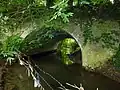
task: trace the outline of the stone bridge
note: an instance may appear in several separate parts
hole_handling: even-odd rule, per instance
[[[31,54],[50,50],[54,48],[56,48],[58,42],[66,38],[71,38],[75,39],[79,46],[80,46],[82,53],[82,65],[86,67],[95,68],[104,65],[105,62],[112,57],[115,51],[115,50],[108,48],[103,47],[106,45],[106,46],[108,45],[103,42],[107,40],[107,37],[106,40],[104,36],[103,38],[101,37],[105,35],[103,34],[108,34],[112,32],[112,31],[120,33],[119,32],[119,25],[116,21],[110,22],[112,21],[105,21],[101,23],[102,22],[96,21],[92,22],[92,24],[88,25],[86,20],[85,22],[81,23],[70,22],[70,23],[66,25],[61,28],[50,28],[52,27],[46,28],[41,28],[37,30],[35,30],[28,34],[25,38],[23,45],[25,46],[25,50],[22,51],[26,51],[24,52]],[[112,37],[116,39],[120,37],[118,36],[114,36]],[[118,47],[118,44],[114,44],[117,45],[114,47]],[[98,39],[100,40],[96,41],[94,41]],[[87,33],[88,32],[90,33]]]

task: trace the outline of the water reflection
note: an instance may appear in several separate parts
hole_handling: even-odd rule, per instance
[[[67,66],[63,65],[59,59],[57,58],[56,54],[52,54],[48,56],[43,57],[45,56],[38,58],[40,57],[34,58],[34,61],[38,64],[40,68],[49,73],[62,83],[64,86],[66,82],[67,82],[71,84],[75,84],[79,86],[80,83],[82,83],[84,88],[86,89],[84,90],[96,90],[96,88],[99,88],[99,90],[120,90],[120,85],[119,83],[108,78],[104,76],[97,73],[95,73],[89,72],[79,67],[82,67],[78,64],[75,64]],[[42,73],[41,74],[47,81],[55,90],[60,90],[56,87],[59,87],[59,84],[53,80],[48,76]],[[46,90],[50,90],[46,84],[42,81],[43,85],[44,86]],[[75,90],[71,88],[70,90]]]

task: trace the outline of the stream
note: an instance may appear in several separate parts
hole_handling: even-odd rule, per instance
[[[34,58],[35,62],[40,66],[40,68],[47,72],[53,76],[64,85],[66,86],[65,83],[75,84],[79,86],[80,83],[82,83],[84,88],[86,89],[84,90],[96,90],[97,87],[100,90],[120,90],[120,85],[119,83],[108,78],[104,76],[97,73],[95,73],[89,72],[81,68],[82,67],[78,64],[74,64],[67,66],[61,63],[60,59],[58,58],[56,54],[52,54],[48,56],[47,56]],[[48,76],[43,74],[43,75],[41,74],[52,87],[54,87],[55,90],[60,90],[56,87],[59,87],[59,84],[53,80]],[[49,90],[48,88],[44,83],[43,86],[47,87],[47,89],[45,90]],[[70,90],[75,90],[71,88]]]
[[[60,59],[58,58],[56,54],[50,54],[50,55],[39,57],[39,54],[37,57],[33,57],[33,59],[37,65],[39,65],[40,68],[46,72],[50,74],[60,82],[67,88],[70,88],[70,90],[76,90],[78,89],[74,89],[67,86],[66,83],[75,84],[78,86],[79,86],[81,82],[85,90],[96,90],[97,87],[100,90],[120,90],[120,83],[119,83],[104,76],[100,74],[96,73],[89,72],[81,68],[79,64],[74,64],[67,66],[61,63]],[[26,69],[24,67],[17,64],[16,64],[12,66],[11,65],[9,72],[9,73],[6,77],[6,79],[5,90],[41,90],[33,87],[33,82],[32,78],[27,76]],[[42,73],[39,74],[44,77],[44,78],[54,89],[55,90],[61,90],[57,88],[61,86],[55,81],[49,77],[49,76]],[[51,90],[43,81],[42,79],[41,82],[45,90]],[[13,87],[13,89],[10,89],[10,87]]]

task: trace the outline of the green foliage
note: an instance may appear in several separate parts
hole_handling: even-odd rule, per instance
[[[111,1],[109,0],[80,0],[80,4],[82,5],[86,4],[91,5],[89,4],[93,5],[92,4],[94,5],[105,4]]]
[[[87,42],[91,42],[94,41],[94,37],[91,29],[92,24],[91,21],[86,21],[88,22],[84,23],[83,35],[85,39],[84,40],[84,44],[85,46]]]
[[[58,48],[58,55],[59,53],[62,59],[62,62],[67,65],[71,64],[74,62],[72,61],[71,61],[67,54],[69,54],[73,53],[76,49],[77,44],[74,39],[68,38],[65,39],[59,43]]]
[[[12,19],[11,18],[9,15],[5,15],[2,13],[0,13],[0,41],[4,40],[5,39],[9,36],[14,35],[16,32],[17,34],[17,28],[20,26],[19,23],[20,25],[19,21],[15,21]],[[18,33],[20,33],[19,31]]]
[[[119,47],[116,53],[113,57],[112,59],[113,61],[114,66],[119,69],[120,69],[120,44]]]
[[[73,13],[71,12],[67,12],[68,2],[68,0],[64,0],[60,1],[59,3],[57,3],[52,7],[51,8],[55,9],[55,12],[53,16],[50,20],[51,21],[58,18],[59,16],[63,21],[65,23],[69,22],[69,19],[67,19],[73,15]]]
[[[3,42],[1,46],[1,52],[0,53],[1,57],[6,59],[8,63],[9,61],[10,65],[14,59],[15,61],[15,58],[20,48],[22,40],[22,38],[17,35],[12,36],[6,37],[8,38],[4,41]]]
[[[80,4],[82,5],[86,4],[90,4],[91,1],[89,0],[80,0]]]
[[[7,24],[9,18],[7,16],[3,16],[2,12],[1,14],[0,12],[0,39],[2,39],[5,35],[5,33],[9,31],[8,28],[9,28]]]
[[[46,0],[35,0],[35,3],[39,6],[46,6]]]
[[[119,38],[116,38],[116,34],[115,31],[113,31],[109,33],[103,33],[101,36],[99,41],[102,41],[103,42],[102,45],[104,47],[110,48],[117,49],[117,47],[119,43]]]
[[[14,35],[13,33],[15,33],[20,25],[21,24],[25,23],[27,20],[27,22],[31,21],[33,22],[41,16],[41,15],[45,12],[40,10],[44,8],[40,6],[42,6],[46,7],[45,4],[46,4],[46,0],[1,0],[0,3],[0,43],[9,36]],[[91,24],[89,21],[85,26],[84,32],[83,36],[85,37],[85,44],[87,41],[91,41],[93,40],[97,42],[102,41],[103,43],[103,47],[106,46],[108,46],[110,48],[114,46],[118,41],[119,40],[114,37],[115,35],[116,34],[109,32],[111,33],[105,33],[103,34],[99,37],[94,37],[92,33],[92,30],[90,30]],[[69,7],[68,6],[68,1],[70,0],[55,0],[54,6],[52,8],[54,12],[53,16],[51,12],[52,18],[49,20],[51,21],[55,19],[60,18],[66,23],[67,22],[69,22],[69,17],[73,16],[73,13],[68,11]],[[84,5],[88,4],[93,6],[97,4],[104,4],[111,1],[107,0],[80,0],[80,4],[83,5]],[[47,38],[49,39],[54,37],[50,34],[49,35],[50,30],[49,32],[45,34],[45,33],[40,34],[41,36],[38,41],[33,40],[33,41],[29,42],[31,43],[40,41],[40,38],[42,42],[41,43],[47,40],[42,39],[45,37],[49,37]],[[30,45],[33,47],[37,47],[37,44],[36,46],[32,45],[34,46]],[[74,1],[75,2],[79,0]],[[39,43],[41,45],[41,46],[43,45]],[[11,43],[14,44],[16,43]],[[50,8],[49,10],[51,10]],[[13,46],[14,48],[14,45]]]
[[[105,3],[110,2],[110,0],[91,0],[94,5],[99,4],[107,4]]]
[[[108,31],[104,32],[101,32],[101,35],[99,36],[94,35],[92,29],[91,30],[92,26],[92,25],[94,21],[89,20],[85,22],[84,23],[83,31],[84,41],[84,45],[88,44],[87,43],[87,42],[94,43],[100,43],[101,44],[103,48],[114,49],[115,51],[118,47],[119,43],[120,32],[116,30],[110,30],[107,32]],[[100,27],[99,29],[101,29]]]

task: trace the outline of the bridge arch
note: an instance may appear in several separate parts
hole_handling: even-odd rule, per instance
[[[42,28],[39,30],[33,31],[29,34],[27,35],[23,42],[23,44],[25,47],[23,51],[25,52],[29,55],[36,54],[52,50],[57,48],[57,46],[58,42],[59,42],[67,38],[71,38],[74,39],[80,48],[80,53],[78,54],[81,54],[79,60],[80,58],[81,62],[80,60],[82,66],[82,60],[81,60],[82,58],[81,59],[82,55],[82,47],[80,43],[76,37],[75,37],[73,33],[66,31],[68,30],[58,29],[57,27],[57,29],[49,27],[50,28]]]

